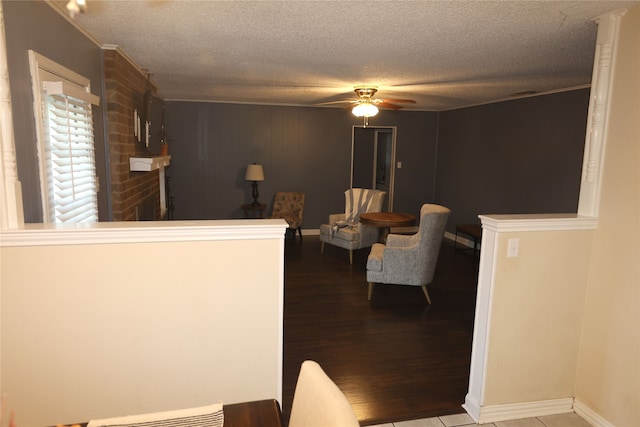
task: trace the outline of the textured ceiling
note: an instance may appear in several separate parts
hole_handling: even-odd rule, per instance
[[[609,11],[640,5],[640,1],[270,1],[196,1],[150,0],[126,1],[89,0],[88,12],[76,16],[75,22],[102,43],[117,45],[141,67],[149,70],[162,98],[171,99],[290,105],[310,105],[353,97],[353,85],[373,84],[379,87],[376,98],[411,98],[418,102],[408,108],[423,110],[444,110],[505,99],[511,94],[527,91],[548,92],[590,84],[597,27],[593,19]]]

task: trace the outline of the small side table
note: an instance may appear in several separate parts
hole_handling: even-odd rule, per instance
[[[260,204],[256,205],[250,204],[245,204],[240,207],[244,210],[245,218],[264,218],[264,212],[266,208],[266,204]]]

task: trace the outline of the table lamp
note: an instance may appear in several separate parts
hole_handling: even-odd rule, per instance
[[[245,181],[252,181],[252,194],[253,202],[250,204],[253,206],[258,206],[261,204],[257,201],[259,194],[257,181],[264,181],[264,176],[263,169],[262,165],[259,165],[255,163],[247,166],[245,177]]]

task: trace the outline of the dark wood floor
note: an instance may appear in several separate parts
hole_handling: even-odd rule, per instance
[[[429,287],[433,305],[428,305],[419,287],[376,285],[372,301],[367,301],[366,260],[369,250],[365,249],[355,252],[353,266],[349,265],[347,250],[327,245],[324,255],[320,256],[320,243],[317,236],[304,236],[303,240],[287,240],[285,252],[284,367],[282,407],[284,418],[288,419],[300,365],[306,359],[316,360],[340,388],[352,404],[361,425],[368,425],[451,414],[464,412],[461,406],[467,393],[477,279],[477,258],[467,252],[454,250],[452,241],[444,240],[434,281]]]

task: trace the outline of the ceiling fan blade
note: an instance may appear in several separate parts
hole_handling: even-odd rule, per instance
[[[394,99],[386,98],[380,101],[386,102],[403,103],[408,103],[415,104],[416,102],[415,100],[409,99]]]
[[[319,106],[323,105],[331,105],[345,103],[357,103],[358,101],[359,100],[349,99],[344,99],[346,100],[331,101],[318,103],[314,104]]]
[[[393,102],[403,104],[414,104],[417,102],[412,99],[398,99],[386,98],[384,99],[374,99],[375,104],[376,103],[383,102]]]
[[[386,100],[379,100],[382,102],[376,102],[375,105],[379,107],[384,108],[390,109],[397,110],[401,109],[403,107],[384,101]]]

